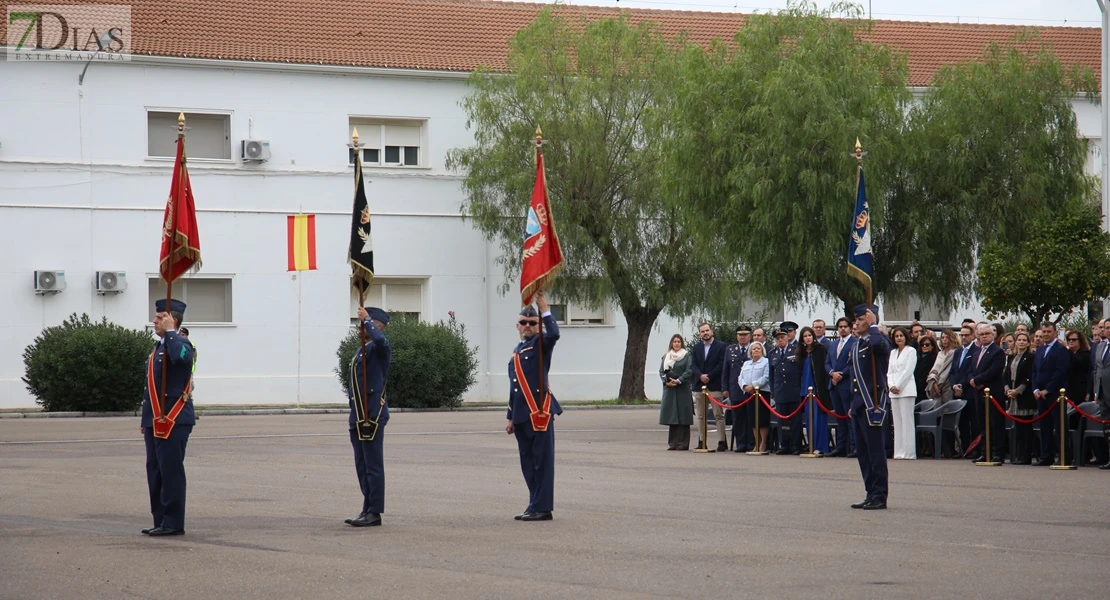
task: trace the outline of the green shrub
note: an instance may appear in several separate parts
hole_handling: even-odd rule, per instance
[[[72,314],[62,325],[46,328],[22,353],[27,374],[21,379],[45,411],[133,411],[140,407],[146,382],[146,362],[154,343],[151,334],[142,330],[134,330],[110,323],[105,318],[98,322],[91,321],[87,314]]]
[[[386,392],[390,407],[430,408],[435,407],[455,407],[461,404],[463,395],[476,381],[478,347],[469,347],[464,326],[456,321],[453,313],[449,313],[449,320],[431,324],[393,314],[385,332],[392,346],[392,360],[386,384]],[[335,371],[341,382],[345,396],[349,397],[348,380],[351,362],[359,344],[357,329],[352,328],[351,332],[342,340],[337,351],[338,365]]]

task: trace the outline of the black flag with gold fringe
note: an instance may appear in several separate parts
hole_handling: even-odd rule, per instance
[[[374,276],[374,261],[371,225],[371,215],[364,187],[362,163],[360,153],[356,152],[355,167],[355,187],[348,259],[352,269],[352,285],[360,291],[360,296],[365,294],[373,282]]]

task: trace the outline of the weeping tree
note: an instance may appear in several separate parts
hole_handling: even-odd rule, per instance
[[[718,44],[706,50],[687,46],[681,62],[688,76],[679,90],[676,130],[680,150],[670,155],[679,165],[669,170],[680,177],[672,183],[686,191],[693,218],[715,217],[728,247],[744,267],[744,279],[762,296],[798,303],[822,297],[840,301],[846,309],[863,298],[863,288],[846,274],[848,236],[855,200],[856,162],[850,153],[858,137],[868,154],[864,160],[875,257],[874,292],[900,295],[908,293],[945,308],[974,292],[976,261],[989,241],[1015,243],[1028,234],[1028,224],[1069,198],[1083,196],[1091,186],[1082,169],[1087,154],[1070,103],[1078,92],[1095,88],[1089,72],[1068,69],[1048,50],[1029,38],[987,48],[977,61],[944,67],[920,97],[910,95],[905,57],[870,41],[870,31],[857,6],[841,3],[819,11],[808,4],[748,18],[732,45]]]
[[[506,282],[518,281],[524,220],[535,174],[533,136],[539,125],[547,142],[543,148],[551,205],[568,266],[553,290],[562,299],[594,307],[613,301],[623,313],[628,329],[619,395],[623,400],[643,400],[647,341],[659,314],[686,315],[699,308],[720,306],[739,293],[734,257],[723,251],[713,226],[680,208],[693,200],[670,186],[676,106],[678,83],[683,77],[678,60],[687,44],[680,38],[666,39],[652,22],[633,23],[625,18],[570,22],[548,7],[510,41],[507,72],[477,71],[469,78],[470,93],[462,102],[476,145],[450,151],[447,166],[464,174],[464,209],[489,239],[500,242]]]

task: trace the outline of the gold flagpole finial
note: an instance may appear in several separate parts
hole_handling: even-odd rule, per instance
[[[859,165],[862,166],[862,159],[867,153],[863,151],[861,144],[858,137],[856,139],[854,151],[852,154],[856,159]]]
[[[185,123],[185,116],[183,112],[180,112],[178,118],[178,137],[184,137]]]
[[[359,136],[357,128],[353,128],[352,137],[352,143],[354,148],[359,148]]]
[[[542,144],[542,132],[539,126],[537,126],[536,133],[536,142],[537,146],[543,145]]]

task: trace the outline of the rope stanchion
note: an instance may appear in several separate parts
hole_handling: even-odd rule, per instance
[[[1012,415],[1005,411],[999,403],[991,396],[991,400],[996,408],[1008,419],[1017,423],[1024,424],[1033,424],[1047,417],[1051,412],[1050,410],[1046,411],[1031,419],[1026,419]]]
[[[708,399],[716,405],[723,409],[730,410],[734,410],[740,408],[744,406],[753,400],[757,396],[754,394],[752,394],[742,402],[734,405],[730,404],[725,404],[716,400],[716,399],[708,395]]]
[[[1101,419],[1093,416],[1083,410],[1077,405],[1069,397],[1066,402],[1073,407],[1081,416],[1101,425],[1110,425],[1110,419]]]
[[[845,415],[841,415],[838,413],[825,407],[821,402],[819,396],[814,396],[814,399],[819,408],[825,413],[838,419],[846,420],[850,418],[849,416]]]
[[[1060,416],[1060,428],[1059,435],[1060,439],[1059,460],[1059,464],[1050,466],[1050,470],[1075,470],[1077,466],[1067,464],[1065,450],[1065,446],[1067,435],[1067,421],[1066,408],[1068,399],[1066,397],[1066,390],[1061,387],[1059,398],[1055,401],[1059,404]]]
[[[757,450],[766,444],[766,440],[763,437],[759,419],[760,402],[755,402],[754,412],[755,418],[753,423],[755,443],[755,449],[747,452],[746,455],[759,456],[765,456],[770,454],[765,450],[763,451]],[[762,397],[759,392],[759,387],[755,386],[751,399],[759,398],[762,401]]]
[[[703,385],[701,394],[698,400],[698,406],[700,410],[699,431],[699,443],[694,452],[699,453],[710,453],[715,452],[715,449],[710,449],[708,439],[707,413],[709,406],[707,400],[709,397],[707,387]],[[718,427],[725,427],[722,422]]]
[[[823,455],[814,452],[814,441],[815,435],[814,426],[815,410],[811,407],[809,414],[809,425],[808,432],[809,452],[798,455],[803,458],[821,458]],[[802,404],[803,406],[814,398],[813,387],[809,385],[808,390],[808,394]]]
[[[797,409],[788,415],[783,415],[775,410],[767,401],[761,397],[760,399],[762,402],[772,414],[778,417],[782,420],[788,420],[799,414],[806,404],[808,397],[802,400],[802,401]]]
[[[1001,466],[1002,462],[992,461],[991,450],[991,418],[990,411],[993,398],[990,394],[990,388],[984,388],[984,423],[985,437],[984,448],[985,452],[984,456],[984,460],[975,462],[975,466]]]

